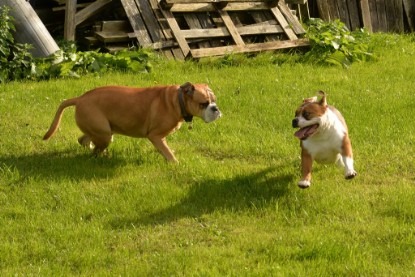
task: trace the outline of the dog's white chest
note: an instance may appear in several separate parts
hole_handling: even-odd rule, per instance
[[[307,139],[302,142],[303,147],[306,149],[313,158],[315,160],[320,163],[333,163],[338,161],[341,157],[340,152],[341,154],[344,137],[347,131],[346,128],[340,120],[333,113],[329,112],[325,121],[320,128],[319,132],[313,136]]]
[[[324,142],[324,145],[320,142],[311,141],[307,140],[307,143],[303,143],[303,146],[309,153],[313,158],[315,160],[320,163],[333,163],[337,162],[340,157],[340,151],[341,141],[340,143],[336,143],[330,142],[331,143]]]

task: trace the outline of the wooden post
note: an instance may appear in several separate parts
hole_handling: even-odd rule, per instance
[[[16,30],[14,34],[15,41],[21,43],[28,43],[34,46],[30,51],[34,57],[46,57],[60,49],[30,4],[24,0],[0,0],[0,6],[5,5],[11,7],[10,15],[14,17],[14,23]]]
[[[360,1],[361,9],[362,13],[363,25],[369,32],[373,32],[373,28],[372,27],[370,9],[369,4],[369,0],[362,0]]]
[[[411,31],[414,32],[415,30],[415,3],[412,1],[414,0],[403,0],[404,7],[406,16],[408,20],[408,24]]]
[[[70,41],[74,41],[75,39],[75,33],[76,25],[75,20],[76,10],[77,0],[66,0],[65,18],[64,27],[64,39]]]

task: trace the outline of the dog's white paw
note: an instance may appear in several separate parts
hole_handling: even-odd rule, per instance
[[[301,180],[298,182],[298,186],[303,189],[310,187],[311,183],[310,181],[306,180]]]
[[[346,172],[345,175],[345,179],[353,179],[356,175],[357,177],[357,172],[353,170],[350,170]]]

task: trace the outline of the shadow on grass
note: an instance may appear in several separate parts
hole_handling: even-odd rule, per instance
[[[59,152],[23,155],[0,156],[0,171],[6,178],[5,182],[10,185],[22,183],[29,178],[38,178],[48,180],[53,180],[58,181],[63,179],[80,180],[87,180],[99,178],[107,178],[112,176],[117,168],[124,165],[125,161],[112,157],[100,157],[96,158],[89,154],[81,154],[71,151]]]
[[[260,209],[268,206],[273,199],[283,197],[289,192],[289,188],[295,176],[291,175],[278,175],[277,168],[272,167],[252,174],[242,174],[230,179],[221,180],[211,179],[207,179],[192,186],[187,194],[187,196],[172,206],[154,213],[142,216],[132,217],[117,217],[109,222],[110,226],[115,229],[141,225],[163,224],[178,220],[181,218],[197,218],[205,214],[209,214],[218,211],[229,211],[236,212],[249,209]]]

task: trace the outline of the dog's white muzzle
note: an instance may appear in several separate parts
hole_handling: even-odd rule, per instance
[[[209,104],[203,112],[202,116],[203,120],[207,123],[209,123],[221,117],[222,115],[220,111],[215,102],[213,102]]]

